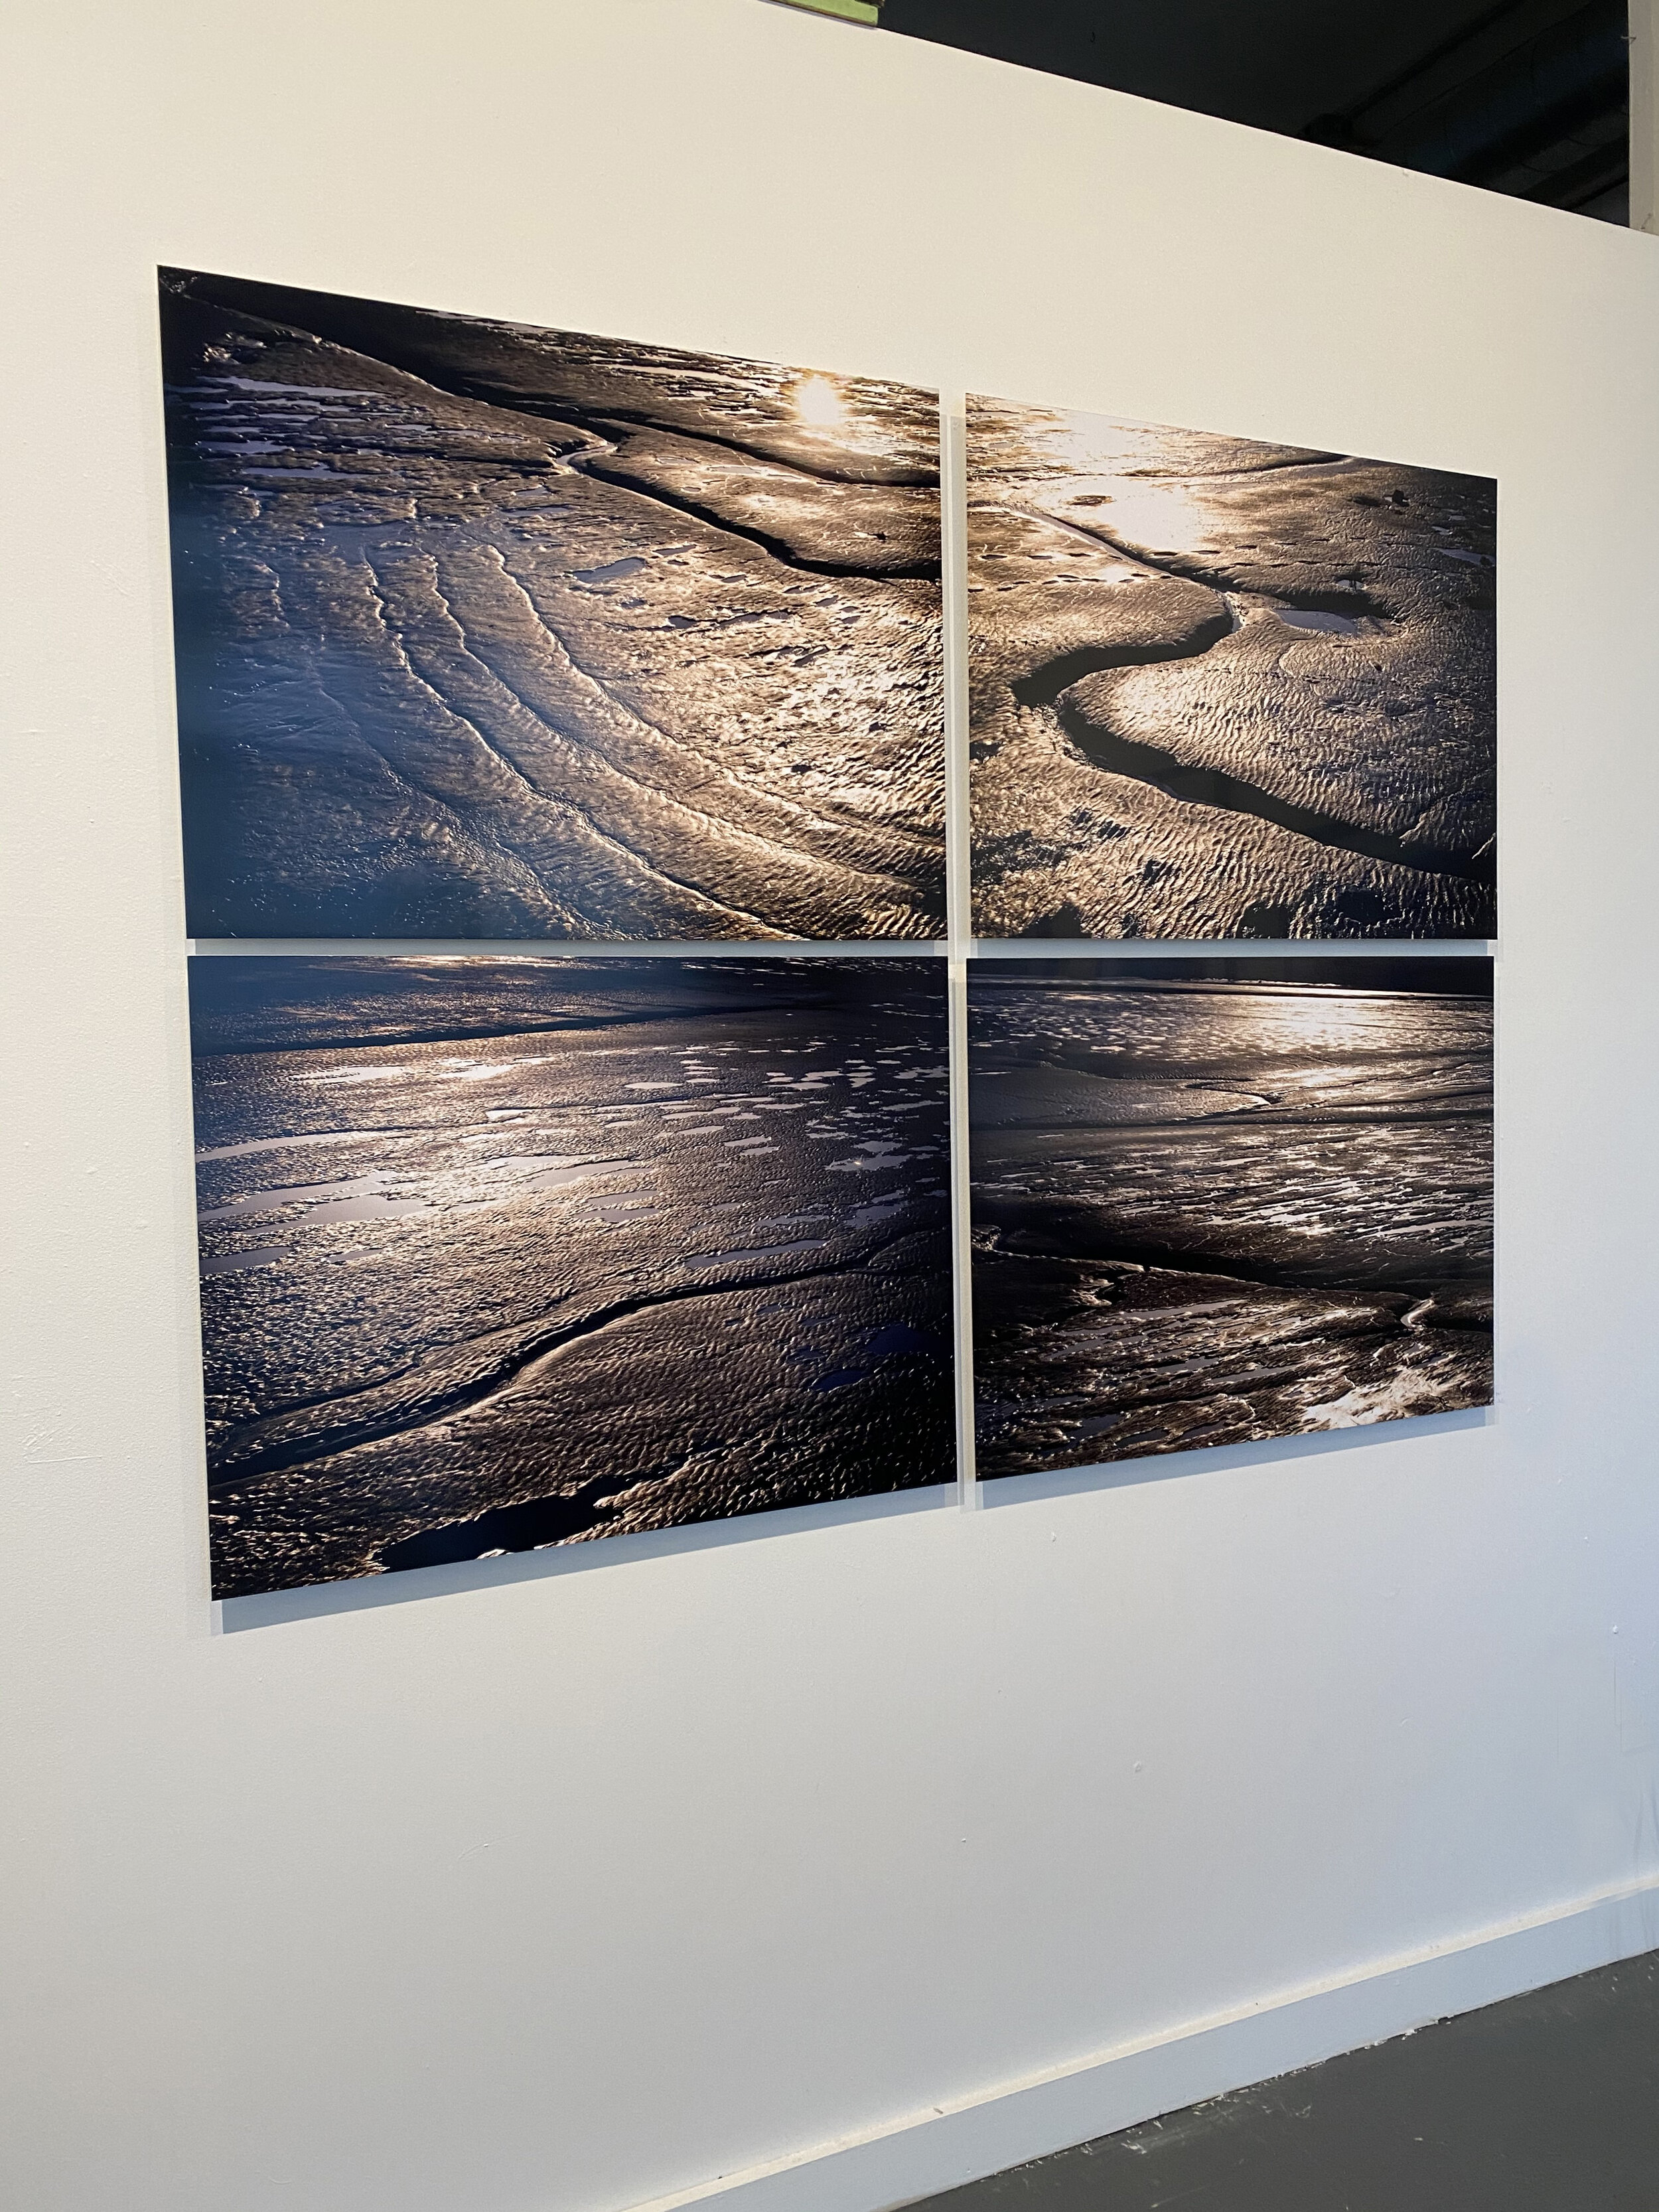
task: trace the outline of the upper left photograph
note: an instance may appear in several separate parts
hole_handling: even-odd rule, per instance
[[[945,934],[945,799],[938,394],[909,386],[165,268],[160,276],[188,933],[198,938],[516,938],[580,940],[931,940]]]

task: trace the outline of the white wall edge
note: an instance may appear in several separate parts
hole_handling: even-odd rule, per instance
[[[704,2203],[736,2212],[881,2212],[1198,2102],[1659,1947],[1659,1872],[1632,1885],[1600,1892],[1485,1928],[1464,1938],[1376,1961],[1350,1975],[1310,1984],[1034,2075],[771,2162],[706,2181],[629,2208],[630,2212],[668,2212]]]

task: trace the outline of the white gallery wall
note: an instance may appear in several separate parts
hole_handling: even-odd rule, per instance
[[[1659,813],[1659,241],[1072,83],[743,0],[291,0],[268,9],[31,2],[9,19],[3,340],[7,1231],[0,1680],[4,1714],[0,2206],[32,2212],[613,2212],[737,2187],[743,2205],[860,2212],[1659,1940],[1659,1470],[1656,1470],[1655,821]],[[157,262],[1359,453],[1500,478],[1502,927],[1498,971],[1498,1393],[1496,1413],[996,1486],[974,1511],[942,1491],[422,1575],[227,1621],[208,1600],[180,878],[155,271]]]

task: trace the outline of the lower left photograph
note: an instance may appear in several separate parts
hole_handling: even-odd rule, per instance
[[[494,958],[194,957],[190,980],[214,1595],[237,1596],[954,1480],[945,963],[926,958]]]

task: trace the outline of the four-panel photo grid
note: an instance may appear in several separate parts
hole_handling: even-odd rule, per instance
[[[896,384],[172,269],[161,272],[214,1595],[232,1598],[961,1481],[984,1482],[1484,1407],[1492,1401],[1496,483],[1475,476],[970,394],[954,453],[966,536],[966,635],[945,652],[939,395]],[[948,838],[947,677],[966,652],[966,838]]]

